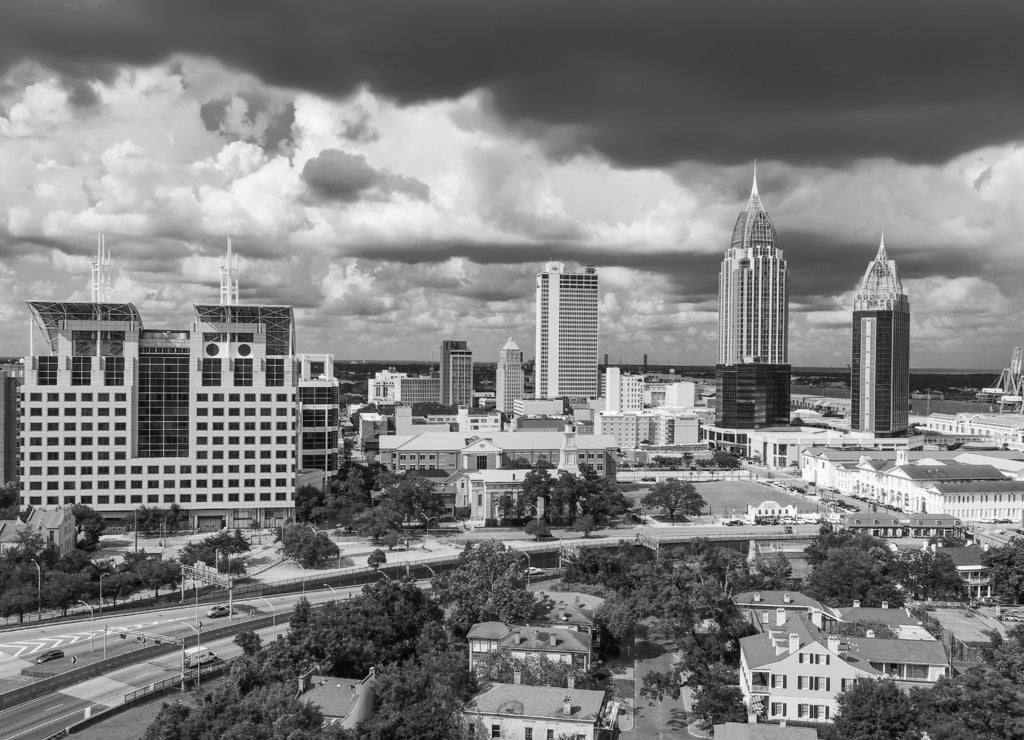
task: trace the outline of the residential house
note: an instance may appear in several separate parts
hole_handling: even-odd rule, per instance
[[[969,598],[973,600],[993,597],[991,580],[989,572],[983,561],[984,549],[975,545],[967,547],[951,547],[938,549],[937,552],[944,553],[952,559],[968,593]]]
[[[373,716],[373,693],[374,671],[372,667],[368,676],[362,679],[354,679],[317,675],[311,671],[301,674],[298,679],[298,699],[312,704],[321,710],[324,718],[324,724],[338,724],[345,729],[355,729],[359,723]]]
[[[0,553],[15,546],[18,541],[18,533],[26,531],[38,534],[43,540],[47,547],[55,548],[60,556],[64,556],[75,549],[77,541],[77,531],[76,522],[71,505],[48,508],[42,507],[29,509],[25,522],[16,519],[0,521]]]
[[[567,664],[581,671],[588,671],[591,665],[592,645],[591,634],[566,627],[510,626],[502,622],[484,622],[472,625],[467,636],[469,643],[469,668],[472,672],[476,664],[485,659],[489,653],[504,649],[509,651],[513,658],[523,659],[540,656],[550,660]]]
[[[499,738],[507,740],[609,740],[615,736],[617,727],[618,702],[607,701],[604,691],[569,688],[500,683],[486,684],[463,712],[466,725],[466,738]]]

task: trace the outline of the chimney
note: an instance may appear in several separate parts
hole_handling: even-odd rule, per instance
[[[575,689],[575,676],[570,674],[567,678],[567,688],[571,689]]]
[[[889,607],[889,602],[887,601],[882,601],[881,604],[881,608],[884,609],[888,609]]]
[[[552,631],[549,635],[549,646],[553,647],[557,646],[558,642],[556,634]]]
[[[786,620],[786,611],[784,607],[780,607],[776,609],[776,625],[781,626],[785,624]]]
[[[868,638],[875,638],[875,634],[874,630],[868,629],[865,633],[865,637]]]
[[[856,598],[853,602],[852,608],[860,608],[861,604],[860,600]]]
[[[822,611],[817,608],[812,608],[810,612],[810,619],[812,623],[815,626],[820,629],[823,627]]]
[[[518,670],[513,670],[513,683],[519,685],[517,684],[521,684],[522,677],[522,673]]]
[[[839,653],[840,645],[840,640],[839,636],[835,635],[829,635],[827,639],[827,648],[830,653],[837,654]]]
[[[757,603],[761,601],[761,592],[759,591],[755,591],[753,597],[753,602]]]
[[[792,599],[791,595],[789,592],[785,592],[783,596],[784,603],[791,603]]]
[[[789,648],[788,652],[793,653],[799,650],[800,646],[800,639],[799,634],[795,633],[789,633]]]
[[[563,701],[563,714],[566,716],[571,716],[573,712],[572,709],[571,697],[568,695],[566,695]]]

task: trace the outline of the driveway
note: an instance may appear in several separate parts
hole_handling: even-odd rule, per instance
[[[620,736],[624,738],[666,739],[671,738],[696,738],[686,731],[686,711],[691,701],[690,690],[684,687],[678,700],[667,697],[659,702],[652,702],[639,696],[644,676],[653,671],[668,671],[677,660],[676,654],[666,650],[659,644],[646,641],[638,640],[636,644],[635,679],[634,725],[632,730],[624,730]]]

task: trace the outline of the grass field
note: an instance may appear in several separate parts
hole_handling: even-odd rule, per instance
[[[765,501],[772,500],[784,506],[797,505],[799,514],[813,514],[816,510],[815,504],[785,492],[759,484],[743,481],[723,481],[721,482],[698,483],[694,486],[708,504],[713,515],[744,515],[748,504],[756,505]]]

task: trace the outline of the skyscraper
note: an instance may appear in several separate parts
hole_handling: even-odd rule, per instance
[[[524,384],[523,353],[511,337],[510,337],[500,350],[496,371],[496,397],[497,407],[502,413],[512,414],[514,401],[524,397]]]
[[[869,264],[855,296],[853,310],[853,338],[851,372],[851,429],[887,436],[900,434],[908,428],[909,404],[909,352],[910,318],[909,300],[903,289],[895,263],[887,257],[883,236],[875,259]]]
[[[784,364],[788,362],[787,340],[788,336],[787,266],[781,251],[776,246],[776,231],[760,200],[755,173],[752,189],[746,208],[740,214],[735,224],[730,247],[724,256],[719,279],[719,363],[731,365],[746,362]]]
[[[472,405],[473,383],[473,365],[472,352],[468,347],[468,342],[464,340],[444,339],[441,345],[440,368],[441,392],[441,403],[449,406]]]
[[[561,397],[580,398],[597,397],[599,392],[598,367],[598,275],[595,267],[587,265],[582,272],[567,272],[563,263],[549,262],[537,277],[537,289],[535,395],[539,398],[554,398]]]
[[[716,425],[721,427],[750,428],[789,423],[789,396],[787,266],[781,251],[776,246],[776,231],[760,200],[755,172],[751,193],[746,207],[739,215],[735,224],[730,247],[724,256],[719,279],[719,363],[716,368],[717,393],[716,402]]]

